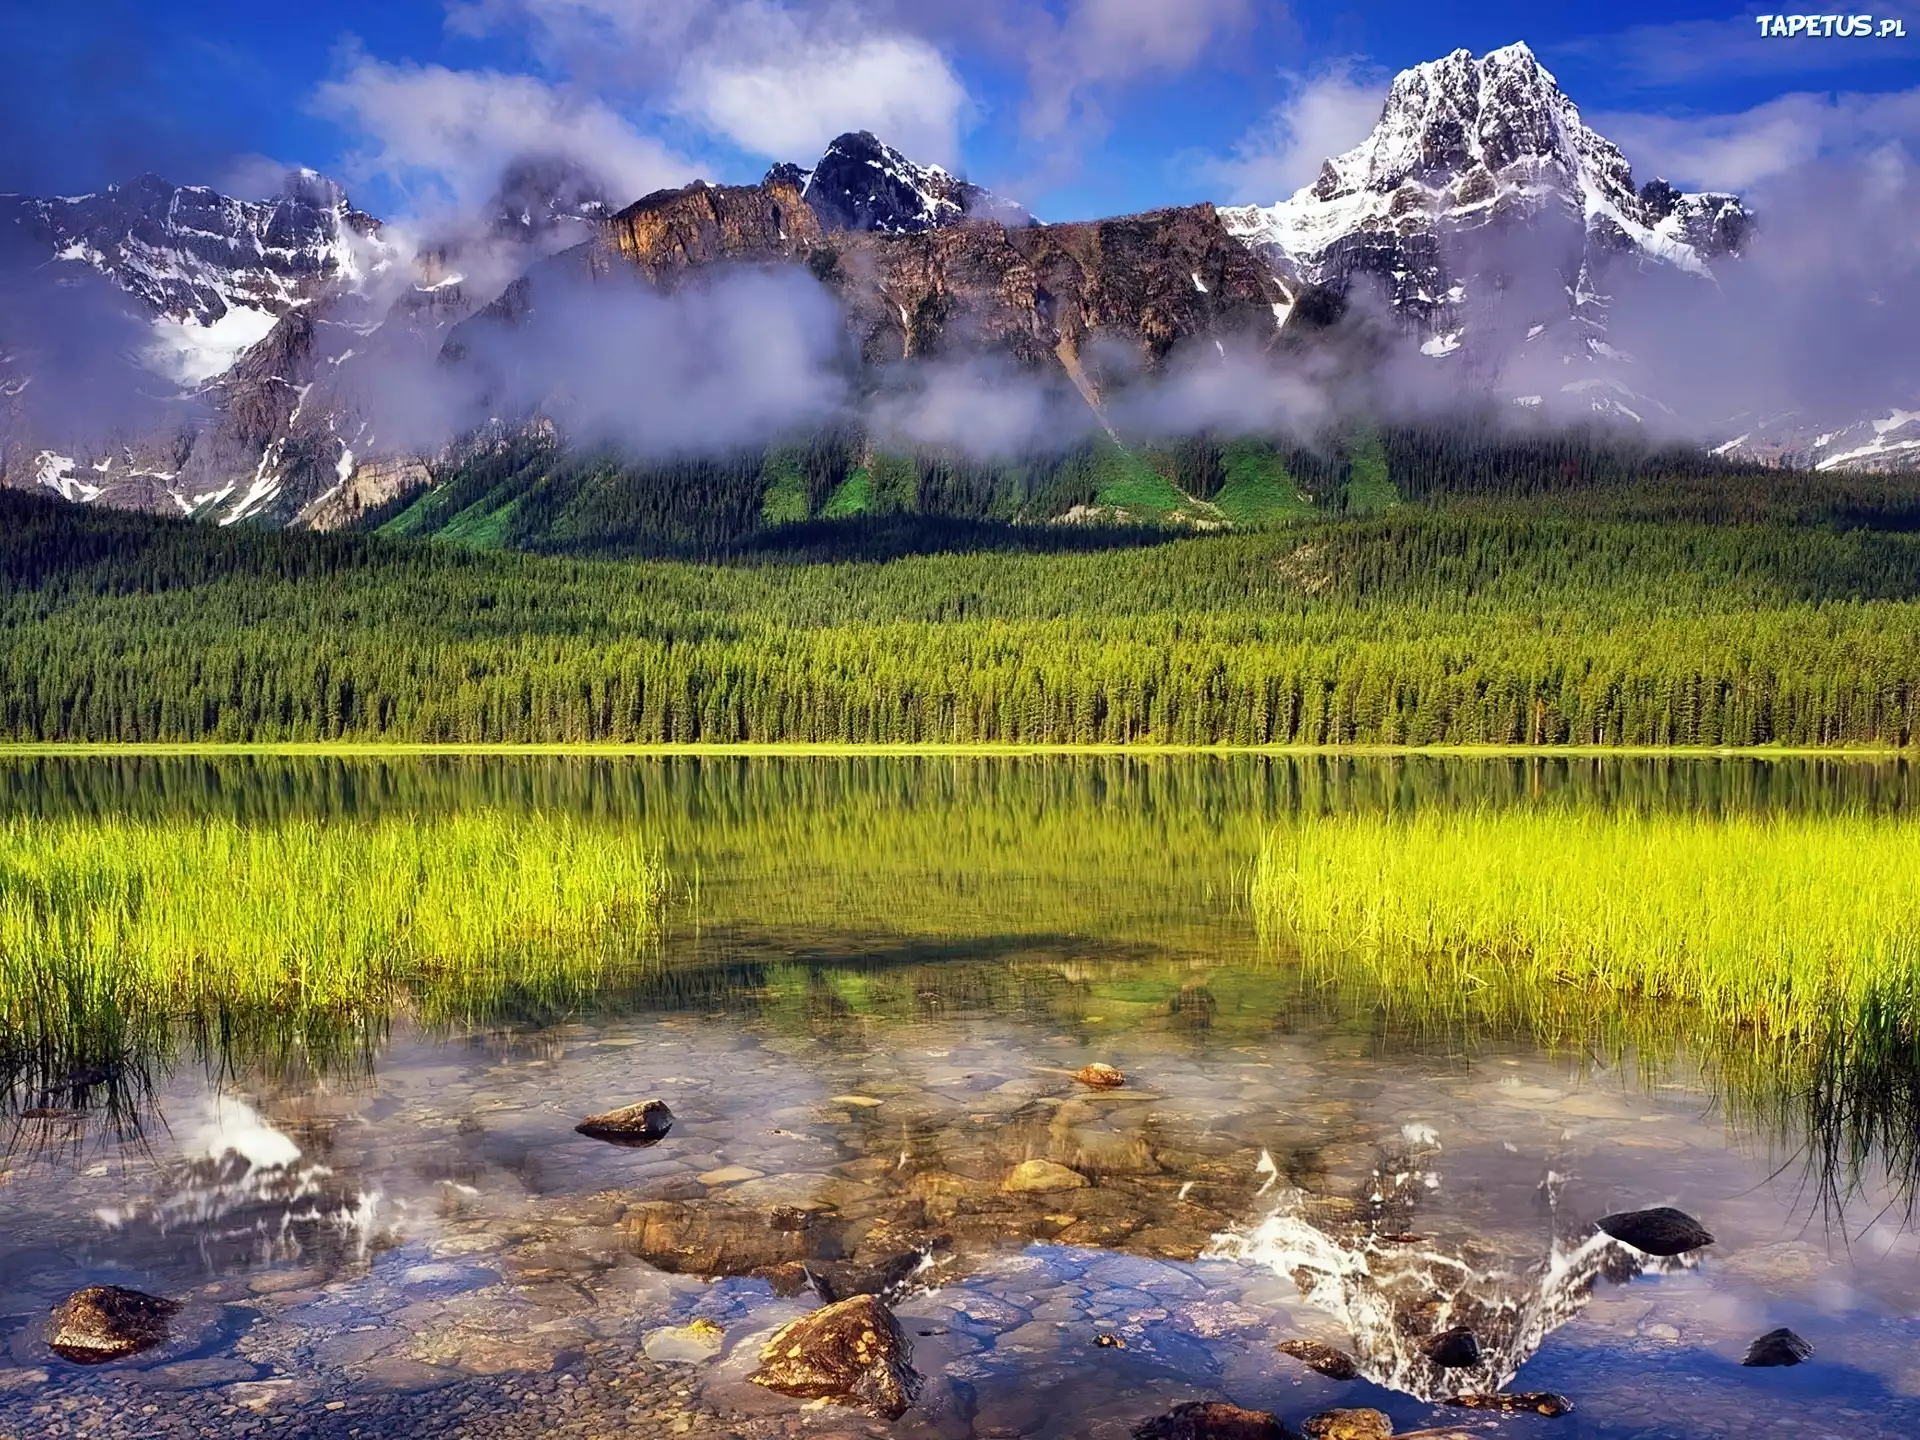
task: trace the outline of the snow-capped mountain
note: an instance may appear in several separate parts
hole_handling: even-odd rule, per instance
[[[24,262],[87,267],[112,281],[152,315],[153,342],[145,358],[151,368],[184,385],[195,385],[223,372],[280,317],[341,287],[349,287],[392,259],[376,219],[352,208],[338,184],[303,169],[287,175],[280,195],[261,201],[236,200],[204,187],[177,186],[150,175],[96,194],[50,199],[0,195],[0,253]]]
[[[867,131],[845,133],[834,140],[810,172],[791,165],[775,167],[769,178],[784,177],[801,186],[805,200],[827,230],[917,233],[978,219],[1013,226],[1033,223],[1032,217],[1019,205],[954,176],[939,166],[920,166]]]
[[[1608,311],[1614,287],[1653,274],[1710,282],[1714,263],[1738,253],[1751,221],[1737,196],[1681,192],[1659,179],[1636,190],[1629,161],[1615,145],[1583,123],[1577,108],[1523,43],[1475,57],[1464,49],[1397,75],[1374,130],[1357,148],[1327,160],[1315,182],[1275,205],[1222,211],[1229,228],[1269,260],[1283,277],[1353,295],[1372,282],[1432,359],[1443,359],[1527,405],[1542,404],[1541,390],[1571,400],[1572,407],[1639,417],[1625,400],[1634,379],[1628,359],[1608,342]]]

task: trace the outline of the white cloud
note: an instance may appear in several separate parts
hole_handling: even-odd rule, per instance
[[[732,8],[710,37],[693,49],[682,66],[672,108],[750,152],[771,158],[809,162],[837,135],[851,130],[868,129],[917,159],[952,164],[957,158],[959,132],[974,110],[964,85],[937,48],[911,34],[872,32],[844,11],[810,16],[779,5],[751,1]]]
[[[694,178],[695,166],[598,99],[576,95],[531,76],[484,70],[453,70],[437,65],[390,64],[356,53],[341,76],[320,85],[315,97],[316,109],[362,137],[347,166],[350,179],[384,178],[429,206],[440,200],[468,209],[486,202],[507,163],[526,154],[571,157],[602,175],[617,197],[631,198]]]
[[[880,13],[885,1],[731,0],[718,4],[687,0],[466,0],[450,10],[449,27],[469,35],[522,30],[544,65],[604,94],[620,89],[653,97],[655,107],[749,152],[774,159],[810,162],[835,135],[865,128],[921,159],[951,163],[957,156],[958,136],[975,111],[964,84],[938,45]]]
[[[1387,88],[1384,77],[1360,69],[1352,59],[1342,59],[1308,76],[1292,76],[1289,95],[1235,143],[1229,156],[1209,159],[1201,170],[1212,182],[1223,185],[1235,203],[1273,204],[1315,179],[1324,160],[1342,153],[1363,141],[1380,118]]]
[[[1742,112],[1718,115],[1602,114],[1588,117],[1589,123],[1620,145],[1641,178],[1659,174],[1682,185],[1738,191],[1822,157],[1858,155],[1885,145],[1920,142],[1920,88],[1890,93],[1789,93]]]
[[[1245,28],[1252,20],[1251,0],[1073,0],[1060,22],[1039,32],[1029,46],[1030,88],[1027,122],[1034,132],[1048,135],[1089,114],[1097,90],[1146,77],[1177,75],[1193,67],[1223,36]]]

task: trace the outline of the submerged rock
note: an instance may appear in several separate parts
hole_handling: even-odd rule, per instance
[[[1066,1166],[1046,1159],[1030,1159],[1016,1166],[1003,1184],[1002,1189],[1009,1193],[1044,1193],[1085,1188],[1090,1184],[1085,1176]]]
[[[724,1329],[711,1320],[701,1317],[681,1326],[665,1327],[650,1331],[643,1337],[643,1350],[648,1359],[658,1362],[698,1363],[714,1358],[719,1353],[724,1341]]]
[[[659,1143],[670,1131],[674,1117],[664,1101],[651,1099],[589,1117],[575,1127],[577,1133],[614,1144],[642,1148]]]
[[[1813,1347],[1789,1328],[1780,1327],[1754,1340],[1742,1362],[1744,1366],[1757,1367],[1793,1366],[1804,1362],[1813,1356]]]
[[[931,1266],[930,1252],[909,1249],[874,1260],[814,1261],[804,1263],[807,1279],[824,1302],[833,1303],[860,1295],[876,1296],[890,1303],[896,1302],[913,1289],[913,1279]]]
[[[896,1419],[914,1402],[922,1380],[911,1364],[911,1344],[886,1306],[873,1296],[862,1295],[830,1305],[794,1321],[777,1332],[762,1349],[759,1368],[748,1377],[751,1382],[788,1395],[863,1407],[886,1419]]]
[[[1122,1087],[1125,1083],[1125,1074],[1117,1068],[1102,1062],[1094,1062],[1085,1066],[1076,1073],[1074,1078],[1081,1084],[1098,1089],[1108,1089]]]
[[[1477,1337],[1472,1330],[1464,1326],[1455,1326],[1433,1337],[1422,1348],[1429,1362],[1441,1368],[1450,1369],[1470,1368],[1481,1363],[1482,1350]]]
[[[1394,1433],[1388,1416],[1374,1408],[1331,1409],[1310,1417],[1302,1427],[1310,1440],[1387,1440]]]
[[[61,1357],[78,1364],[98,1364],[132,1355],[166,1341],[169,1319],[180,1307],[173,1301],[117,1286],[94,1286],[77,1291],[53,1310],[47,1334],[50,1348]]]
[[[1360,1372],[1354,1356],[1318,1341],[1307,1339],[1292,1339],[1281,1342],[1277,1347],[1280,1352],[1299,1360],[1318,1373],[1329,1378],[1343,1381],[1358,1378]]]
[[[1288,1440],[1288,1433],[1273,1413],[1243,1409],[1224,1402],[1189,1402],[1177,1406],[1167,1414],[1144,1423],[1133,1431],[1135,1440]]]
[[[1655,1207],[1649,1209],[1611,1214],[1601,1218],[1597,1223],[1600,1230],[1611,1237],[1646,1254],[1661,1257],[1676,1256],[1712,1244],[1715,1238],[1694,1218],[1673,1207]]]
[[[1550,1417],[1557,1417],[1572,1413],[1574,1407],[1570,1399],[1553,1392],[1465,1393],[1444,1402],[1452,1406],[1503,1413],[1533,1412]]]

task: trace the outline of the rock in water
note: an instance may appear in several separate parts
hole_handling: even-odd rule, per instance
[[[1135,1440],[1288,1440],[1288,1433],[1273,1413],[1247,1410],[1222,1402],[1190,1402],[1179,1405],[1167,1414],[1144,1423],[1133,1431]]]
[[[1313,1440],[1389,1440],[1393,1433],[1390,1418],[1376,1409],[1331,1409],[1310,1417],[1303,1426],[1305,1434]]]
[[[1003,1191],[1013,1194],[1028,1193],[1048,1193],[1072,1189],[1086,1188],[1090,1183],[1085,1176],[1066,1166],[1044,1159],[1030,1159],[1016,1166],[1002,1185]]]
[[[654,1145],[666,1137],[671,1128],[674,1116],[664,1101],[652,1099],[586,1118],[575,1127],[577,1133],[611,1143],[638,1148]]]
[[[1445,1403],[1452,1406],[1505,1413],[1533,1412],[1550,1417],[1557,1417],[1572,1413],[1574,1407],[1570,1399],[1553,1392],[1466,1393],[1449,1399]]]
[[[95,1286],[77,1291],[53,1310],[48,1331],[48,1343],[57,1355],[79,1364],[96,1364],[123,1358],[162,1343],[168,1336],[168,1320],[180,1307],[173,1301],[117,1286]]]
[[[1796,1366],[1811,1358],[1814,1349],[1809,1343],[1790,1329],[1783,1327],[1769,1332],[1753,1342],[1742,1364],[1751,1367]]]
[[[1125,1074],[1116,1067],[1100,1062],[1094,1062],[1085,1066],[1076,1073],[1074,1078],[1081,1084],[1098,1089],[1108,1089],[1122,1087],[1125,1083]]]
[[[1606,1215],[1598,1221],[1598,1228],[1609,1236],[1649,1255],[1671,1257],[1712,1244],[1714,1237],[1694,1218],[1679,1210],[1669,1207],[1654,1208]]]
[[[911,1364],[911,1345],[886,1306],[873,1296],[861,1295],[819,1309],[783,1327],[762,1349],[759,1368],[748,1377],[752,1382],[794,1397],[861,1406],[886,1419],[897,1419],[914,1401],[922,1380]]]
[[[1321,1342],[1309,1339],[1293,1339],[1279,1343],[1277,1350],[1299,1360],[1318,1373],[1329,1378],[1342,1381],[1356,1379],[1359,1374],[1357,1363],[1351,1355]]]
[[[1468,1327],[1456,1326],[1433,1337],[1422,1349],[1431,1363],[1441,1368],[1451,1369],[1468,1368],[1479,1364],[1482,1358],[1481,1347],[1475,1334]]]

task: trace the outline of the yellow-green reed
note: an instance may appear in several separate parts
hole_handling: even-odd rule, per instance
[[[488,996],[561,984],[582,991],[657,941],[667,883],[663,867],[641,833],[550,816],[482,811],[430,818],[286,821],[256,826],[223,820],[19,819],[0,822],[0,1017],[9,1044],[25,1052],[74,1054],[102,1027],[167,1025],[177,1018],[274,1013],[293,1021],[413,1000],[423,1011],[450,1017],[486,1009]]]
[[[1369,970],[1387,992],[1426,1008],[1464,1002],[1480,1014],[1560,1033],[1613,1008],[1590,1000],[1633,997],[1689,1012],[1691,1026],[1745,1030],[1779,1043],[1824,1036],[1869,1005],[1909,1012],[1920,976],[1920,826],[1892,814],[1698,814],[1551,807],[1344,814],[1283,825],[1265,844],[1252,884],[1255,913],[1269,939],[1297,945],[1306,956]]]

